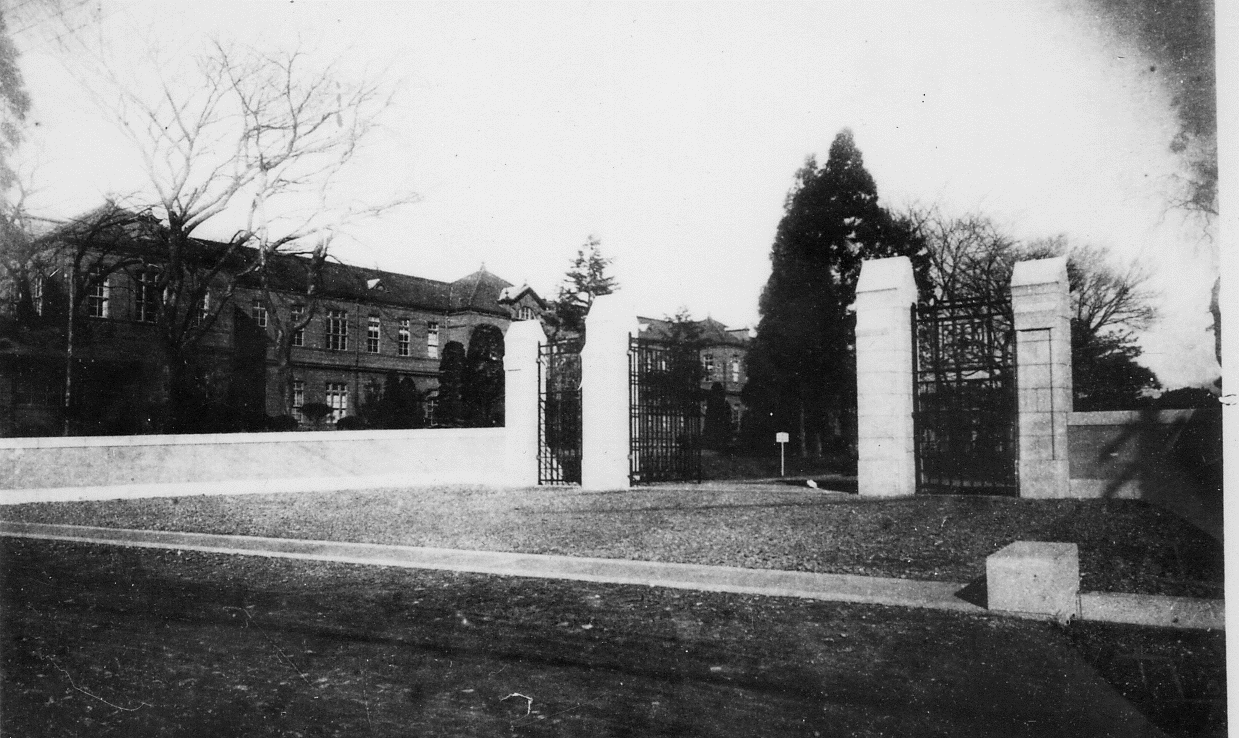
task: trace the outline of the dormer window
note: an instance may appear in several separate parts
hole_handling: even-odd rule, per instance
[[[528,306],[522,306],[516,310],[515,316],[515,320],[520,321],[533,320],[535,317],[533,309]]]

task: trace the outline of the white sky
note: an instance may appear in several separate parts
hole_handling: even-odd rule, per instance
[[[769,273],[769,250],[792,176],[808,153],[824,156],[838,129],[851,126],[884,204],[937,203],[950,214],[982,210],[1022,238],[1066,234],[1074,241],[1108,247],[1123,258],[1140,258],[1153,268],[1164,319],[1144,340],[1145,362],[1170,386],[1207,382],[1216,375],[1207,305],[1215,270],[1201,230],[1165,205],[1180,163],[1167,149],[1177,127],[1166,95],[1135,50],[1108,42],[1101,30],[1055,3],[552,3],[463,4],[322,2],[200,3],[174,6],[101,0],[102,33],[119,45],[148,32],[187,50],[211,35],[274,46],[311,45],[326,59],[343,52],[356,66],[383,67],[405,81],[385,131],[356,181],[359,192],[403,186],[423,200],[361,228],[336,251],[345,261],[445,280],[457,279],[480,266],[550,297],[576,250],[591,233],[600,237],[623,289],[646,316],[671,314],[681,305],[734,326],[756,324],[758,295]],[[40,200],[46,213],[67,216],[94,206],[107,194],[132,192],[143,183],[131,149],[92,105],[46,35],[37,28],[17,34],[37,125],[28,150],[39,155]],[[137,63],[120,50],[116,66]]]

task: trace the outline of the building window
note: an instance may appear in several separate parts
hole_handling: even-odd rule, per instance
[[[705,378],[710,380],[714,379],[714,358],[712,353],[706,353],[702,355],[702,362]]]
[[[435,321],[431,321],[427,323],[427,356],[430,358],[439,358],[439,323]]]
[[[30,295],[34,311],[37,315],[42,316],[44,312],[44,299],[45,279],[42,274],[36,274],[32,279],[30,285]]]
[[[305,309],[304,306],[296,305],[290,309],[290,322],[293,327],[292,345],[296,347],[300,347],[304,346],[305,331],[303,327],[296,327],[304,318]]]
[[[326,382],[326,404],[332,409],[331,418],[333,422],[337,422],[346,416],[348,409],[348,399],[349,393],[347,383]]]
[[[411,355],[411,322],[409,318],[402,318],[399,320],[398,337],[398,356],[407,357]]]
[[[426,427],[434,427],[438,402],[436,397],[430,397],[423,404],[424,418]]]
[[[110,288],[108,276],[102,274],[101,270],[96,269],[91,271],[90,280],[90,287],[87,296],[87,313],[89,317],[98,318],[109,318],[109,304]]]
[[[305,384],[303,380],[293,380],[293,412],[298,422],[306,422],[301,410],[302,407],[305,403]]]
[[[328,310],[326,316],[326,337],[325,346],[328,350],[343,351],[348,351],[348,324],[347,319],[348,315],[346,311]]]
[[[730,376],[728,378],[730,382],[737,383],[740,381],[740,357],[738,355],[731,357],[729,365]]]
[[[135,281],[135,305],[134,320],[140,322],[155,323],[159,306],[155,272],[149,271],[138,272]]]
[[[254,299],[252,302],[251,316],[257,326],[265,328],[268,326],[268,314],[267,307],[264,301],[260,299]]]
[[[191,325],[195,327],[199,326],[208,319],[210,311],[210,293],[204,293],[197,307],[192,316]]]
[[[532,308],[527,306],[521,306],[516,313],[516,320],[520,321],[531,320],[535,318],[534,313]]]
[[[55,407],[63,403],[63,375],[59,376],[43,367],[34,367],[27,369],[23,367],[15,374],[13,384],[13,401],[15,405],[24,406]]]
[[[368,353],[380,354],[380,333],[381,325],[379,316],[371,316],[368,317],[367,334],[366,349]]]

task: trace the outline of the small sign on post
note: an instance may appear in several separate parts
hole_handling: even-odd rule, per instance
[[[789,433],[785,432],[776,432],[776,441],[780,446],[780,475],[781,477],[785,476],[785,446],[789,441]]]

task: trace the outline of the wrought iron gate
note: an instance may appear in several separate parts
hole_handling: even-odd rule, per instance
[[[553,341],[539,346],[538,370],[539,374],[538,451],[539,485],[581,484],[582,436],[581,373],[580,342]]]
[[[698,357],[696,351],[661,342],[630,336],[629,352],[630,400],[630,482],[636,484],[663,481],[701,481],[702,394],[699,384]]]
[[[971,494],[1018,495],[1018,410],[1013,320],[1009,302],[962,301],[912,306],[915,452],[918,492]]]

